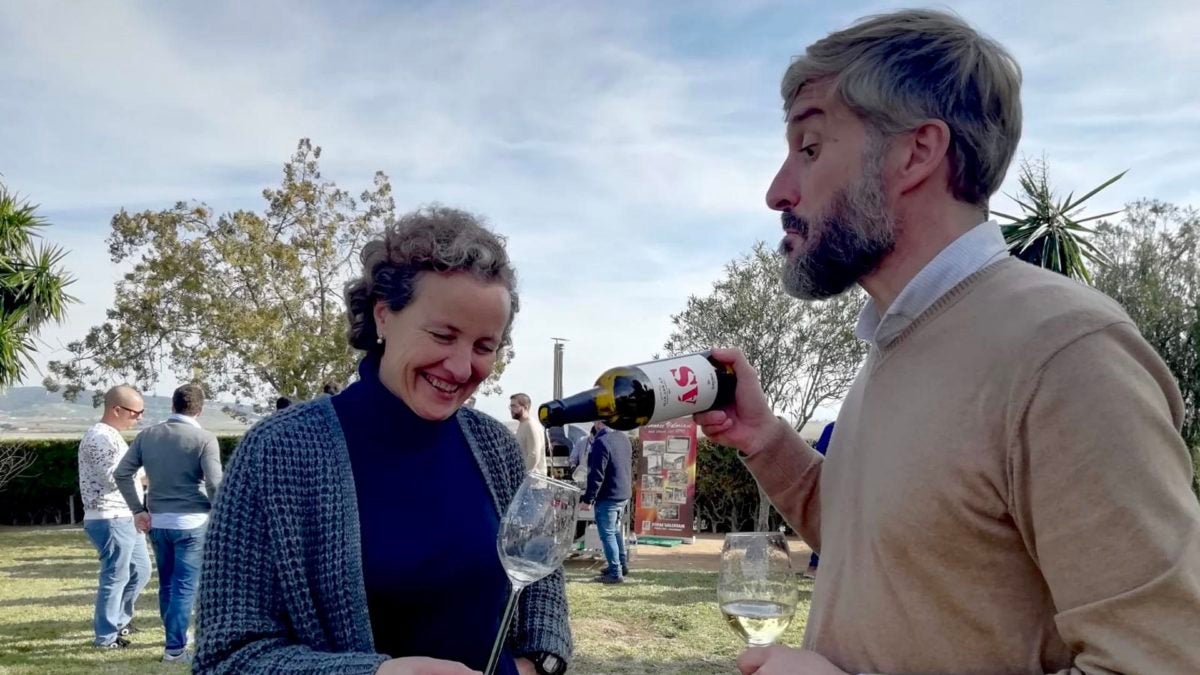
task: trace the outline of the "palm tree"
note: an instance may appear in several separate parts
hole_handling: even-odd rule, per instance
[[[1072,193],[1059,201],[1051,189],[1045,160],[1026,160],[1022,162],[1019,179],[1020,197],[1008,196],[1022,208],[1023,216],[1018,217],[994,211],[994,214],[1014,222],[1002,225],[1002,230],[1011,253],[1025,261],[1089,283],[1093,280],[1087,264],[1108,265],[1108,257],[1088,240],[1094,231],[1082,224],[1121,213],[1117,211],[1081,218],[1076,217],[1082,210],[1083,203],[1124,176],[1127,170],[1117,174],[1078,199]]]
[[[35,348],[34,339],[41,328],[49,321],[60,322],[65,318],[66,305],[78,301],[64,290],[74,279],[60,267],[66,251],[46,244],[35,245],[34,239],[40,237],[36,230],[46,225],[45,220],[36,215],[37,206],[20,199],[0,183],[0,390],[18,383],[23,379]]]

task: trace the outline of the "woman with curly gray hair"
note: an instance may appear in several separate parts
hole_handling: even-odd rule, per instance
[[[366,353],[359,366],[360,379],[338,394],[288,408],[256,425],[242,440],[231,463],[209,527],[198,610],[195,673],[313,672],[450,675],[484,669],[505,607],[509,583],[495,551],[499,521],[525,475],[522,455],[514,437],[500,422],[463,405],[489,375],[507,342],[518,306],[515,277],[502,241],[469,212],[433,206],[406,215],[362,249],[363,274],[346,291],[350,344]],[[562,570],[524,590],[499,673],[557,675],[565,670],[571,648]]]

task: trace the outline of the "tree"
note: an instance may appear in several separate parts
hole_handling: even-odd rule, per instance
[[[285,167],[281,187],[263,190],[266,212],[238,211],[217,216],[208,205],[181,202],[166,210],[129,213],[123,209],[112,218],[108,248],[113,263],[133,263],[132,268],[116,285],[114,305],[108,312],[108,320],[68,346],[72,359],[51,363],[47,387],[72,400],[83,390],[102,390],[107,382],[130,381],[147,390],[160,378],[164,361],[180,381],[198,381],[211,395],[226,391],[261,408],[277,395],[303,399],[315,395],[325,382],[345,383],[352,378],[359,355],[347,345],[343,290],[346,282],[361,271],[358,256],[363,244],[394,218],[392,187],[382,172],[357,200],[320,174],[320,149],[304,138]]]
[[[8,483],[22,475],[34,462],[37,456],[25,446],[24,442],[19,441],[0,441],[0,491],[2,491]]]
[[[38,207],[10,192],[0,183],[0,390],[12,386],[23,380],[35,349],[34,341],[41,328],[51,321],[60,322],[65,318],[67,304],[77,301],[64,290],[74,281],[60,266],[66,252],[48,244],[35,245],[34,239],[39,237],[37,230],[48,225],[36,212]]]
[[[1192,452],[1197,478],[1193,486],[1200,496],[1200,339],[1200,212],[1193,208],[1183,208],[1157,201],[1138,201],[1127,206],[1121,223],[1102,223],[1097,228],[1098,243],[1109,253],[1110,263],[1098,269],[1095,276],[1096,287],[1120,303],[1127,311],[1143,335],[1164,360],[1179,384],[1187,412],[1182,434]]]
[[[1008,196],[1022,208],[1023,214],[1020,218],[993,210],[994,214],[1014,222],[1002,225],[1002,230],[1012,254],[1030,263],[1091,283],[1092,278],[1088,263],[1101,266],[1106,263],[1106,255],[1088,240],[1093,231],[1081,224],[1115,215],[1118,211],[1081,218],[1077,218],[1087,200],[1124,176],[1126,171],[1114,176],[1076,200],[1073,192],[1064,199],[1058,199],[1051,188],[1046,164],[1044,160],[1024,160],[1021,165],[1019,179],[1020,191],[1018,196]]]
[[[751,252],[725,266],[726,274],[706,297],[690,296],[684,311],[671,317],[675,329],[664,347],[671,354],[687,353],[715,346],[739,347],[756,370],[770,405],[780,415],[791,416],[800,431],[822,404],[841,398],[851,385],[867,348],[852,332],[864,299],[858,290],[821,302],[799,302],[784,294],[780,281],[782,259],[760,241]],[[770,516],[770,503],[761,491],[756,526],[765,530]]]
[[[715,444],[710,439],[702,439],[699,444],[697,455],[695,505],[695,515],[700,519],[707,522],[712,532],[739,532],[745,523],[755,521],[754,505],[758,502],[759,493],[755,482],[747,473],[734,448]]]

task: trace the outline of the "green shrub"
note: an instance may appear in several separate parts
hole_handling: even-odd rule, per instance
[[[4,443],[19,443],[36,454],[35,462],[20,477],[13,480],[0,491],[0,524],[13,525],[40,524],[60,524],[69,522],[73,503],[75,521],[80,521],[83,516],[83,509],[78,492],[78,452],[79,438],[16,440],[0,441]],[[218,437],[223,462],[227,462],[241,437],[234,436]]]

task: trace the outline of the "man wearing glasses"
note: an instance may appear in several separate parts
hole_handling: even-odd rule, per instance
[[[98,648],[122,648],[129,646],[128,634],[136,600],[150,578],[151,565],[144,535],[136,531],[133,515],[114,482],[113,473],[128,447],[120,432],[135,427],[145,411],[142,396],[132,387],[120,385],[109,389],[104,398],[104,412],[100,421],[87,430],[79,446],[78,458],[80,493],[84,507],[84,530],[98,551],[100,561],[99,582],[94,615],[94,645]]]

